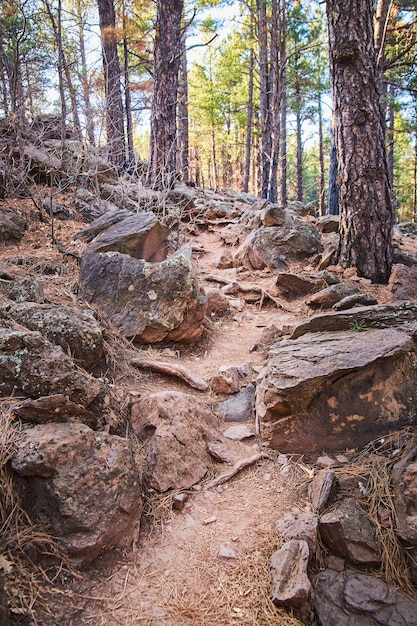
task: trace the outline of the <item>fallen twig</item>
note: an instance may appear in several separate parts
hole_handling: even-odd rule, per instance
[[[252,456],[242,459],[237,462],[228,470],[211,481],[205,485],[205,489],[209,489],[217,486],[226,482],[235,475],[243,469],[249,466],[254,464],[263,458],[270,458],[264,453],[258,453]]]
[[[132,366],[145,369],[148,369],[154,372],[165,374],[176,377],[187,383],[192,387],[201,391],[209,391],[209,385],[206,380],[194,374],[182,365],[175,365],[171,363],[138,358],[133,358],[130,362]]]

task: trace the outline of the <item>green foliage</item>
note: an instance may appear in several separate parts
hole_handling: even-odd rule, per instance
[[[353,320],[349,325],[349,330],[356,332],[363,332],[367,330],[365,321],[363,320]]]

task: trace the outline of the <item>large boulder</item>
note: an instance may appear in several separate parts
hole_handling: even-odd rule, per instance
[[[79,297],[96,306],[107,318],[110,325],[122,334],[139,342],[150,343],[164,340],[191,343],[201,336],[206,308],[206,298],[199,290],[192,263],[190,247],[183,247],[166,259],[170,231],[161,225],[152,213],[143,213],[124,220],[104,231],[91,242],[87,251],[82,258],[80,272]]]
[[[19,331],[8,328],[0,328],[0,395],[4,396],[11,395],[36,398],[53,394],[62,394],[72,401],[87,406],[93,401],[100,391],[100,383],[92,377],[78,369],[72,359],[64,353],[61,347],[53,345],[38,332],[34,331]]]
[[[351,331],[307,334],[296,340],[284,340],[271,347],[266,367],[261,373],[257,391],[257,414],[261,421],[263,437],[273,447],[287,453],[319,453],[323,450],[338,450],[365,445],[371,440],[403,426],[416,423],[417,379],[417,357],[413,342],[409,336],[400,331],[387,329],[370,331],[363,333]]]
[[[13,320],[33,331],[38,331],[48,339],[53,344],[61,346],[64,352],[72,354],[75,361],[87,370],[99,361],[103,354],[103,339],[101,329],[90,310],[77,308],[61,305],[41,304],[30,302],[11,303],[3,301],[0,305],[0,318]]]
[[[417,626],[417,600],[401,591],[389,588],[386,582],[378,578],[349,570],[340,573],[327,569],[315,575],[313,579],[314,593],[314,608],[322,626]]]
[[[132,539],[139,524],[141,509],[141,493],[132,446],[129,440],[92,430],[84,424],[61,424],[51,423],[36,426],[24,432],[12,461],[12,468],[27,480],[34,510],[39,516],[46,515],[50,523],[53,533],[58,537],[59,548],[73,560],[76,565],[83,566],[112,547]]]
[[[242,261],[247,260],[254,269],[261,269],[268,267],[280,269],[286,266],[290,261],[301,260],[319,252],[322,248],[320,235],[315,226],[294,218],[289,224],[282,226],[263,227],[253,230],[239,248],[236,254],[236,258]]]
[[[206,406],[194,396],[178,392],[167,391],[149,395],[140,399],[132,406],[131,415],[132,430],[140,440],[144,442],[146,447],[146,462],[145,477],[152,487],[162,492],[172,489],[187,489],[202,479],[213,463],[207,447],[208,442],[223,442],[220,432],[221,422]]]

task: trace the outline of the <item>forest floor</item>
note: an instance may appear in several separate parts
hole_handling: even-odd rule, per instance
[[[32,623],[40,626],[134,626],[219,626],[223,625],[256,626],[301,624],[284,611],[276,608],[271,601],[269,558],[277,547],[276,521],[293,506],[308,509],[307,491],[308,473],[302,459],[293,458],[285,471],[277,461],[278,453],[273,451],[265,458],[215,489],[204,489],[204,482],[188,492],[189,497],[182,511],[172,509],[172,495],[154,495],[147,501],[139,539],[134,547],[116,549],[99,558],[85,572],[61,572],[60,579],[50,583],[47,598],[39,604]],[[224,317],[209,320],[201,340],[194,346],[165,345],[146,347],[121,345],[115,333],[107,332],[107,339],[115,361],[111,374],[112,385],[124,404],[131,395],[169,389],[193,393],[213,403],[213,395],[192,391],[177,379],[119,366],[117,362],[122,350],[180,363],[207,380],[219,372],[219,366],[251,363],[254,368],[262,366],[265,353],[253,347],[262,341],[262,332],[273,324],[278,328],[300,320],[311,314],[303,299],[288,301],[280,298],[275,286],[275,276],[269,270],[251,271],[243,268],[217,269],[216,263],[224,249],[218,230],[213,226],[188,239],[197,250],[194,256],[196,270],[203,286],[208,284],[204,278],[207,273],[261,285],[277,299],[278,306],[270,302],[248,304]],[[29,228],[20,245],[0,250],[0,263],[19,278],[30,274],[42,281],[48,300],[58,303],[78,305],[74,293],[78,275],[78,264],[74,258],[61,254],[51,239],[51,225],[39,221],[37,212],[30,200],[14,200],[2,204],[17,209],[29,222]],[[83,245],[73,237],[85,224],[73,221],[61,222],[55,221],[55,235],[64,249],[81,255]],[[240,459],[264,449],[261,442],[253,440],[233,443]],[[383,287],[369,287],[369,293],[375,292],[380,303],[391,298]],[[61,268],[61,273],[44,275],[45,266],[52,263]],[[219,551],[221,545],[234,551],[234,558],[220,558]],[[23,263],[22,257],[38,260]]]

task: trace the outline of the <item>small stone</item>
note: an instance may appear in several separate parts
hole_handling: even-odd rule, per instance
[[[219,548],[218,554],[218,558],[227,559],[232,559],[236,558],[236,552],[232,549],[222,544],[221,544]]]
[[[343,464],[347,464],[349,462],[348,458],[344,455],[336,455],[336,457],[335,457],[338,463]]]
[[[173,496],[173,504],[172,502],[173,509],[177,510],[181,510],[185,507],[184,506],[188,499],[188,495],[184,493],[180,493]]]
[[[317,459],[316,464],[318,466],[323,468],[327,468],[336,465],[336,461],[332,458],[328,456],[322,456]]]
[[[312,506],[314,511],[320,513],[328,502],[335,479],[335,472],[328,468],[323,468],[315,475],[311,483],[310,483],[308,491]]]
[[[288,463],[288,459],[287,455],[283,454],[279,454],[278,458],[277,459],[277,463],[283,465],[287,465]]]
[[[226,444],[218,443],[207,443],[207,449],[209,453],[216,461],[221,462],[230,462],[234,460],[235,454],[233,450],[229,448]]]
[[[254,437],[255,433],[254,432],[253,427],[246,425],[237,425],[229,427],[223,434],[227,438],[233,440],[242,440]]]

